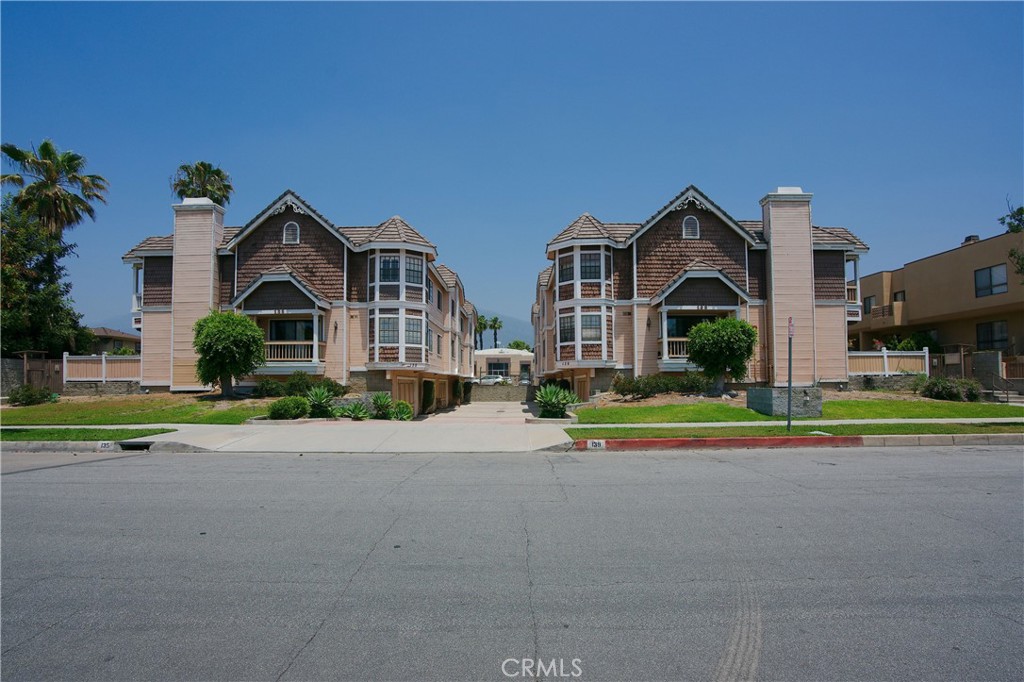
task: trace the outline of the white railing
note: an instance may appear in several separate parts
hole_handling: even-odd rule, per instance
[[[312,362],[314,358],[314,341],[267,341],[265,345],[265,356],[267,362]],[[318,342],[318,361],[324,360],[326,344],[322,342]]]
[[[668,359],[677,359],[686,358],[688,355],[688,337],[682,338],[668,338]]]
[[[101,355],[81,356],[74,356],[64,353],[63,358],[63,382],[125,382],[141,380],[141,355],[109,355],[105,352]]]
[[[858,375],[886,376],[910,373],[929,373],[930,361],[928,350],[918,351],[890,351],[884,348],[880,351],[858,352],[848,352],[848,359],[849,375],[853,376]]]

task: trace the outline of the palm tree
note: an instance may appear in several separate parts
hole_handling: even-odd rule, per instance
[[[498,332],[503,326],[503,324],[499,317],[495,316],[490,319],[488,323],[488,328],[493,330],[494,338],[494,348],[498,348]]]
[[[485,317],[478,317],[476,321],[475,330],[475,334],[476,350],[482,350],[484,344],[483,339],[483,335],[489,328],[489,320]]]
[[[95,221],[95,212],[91,202],[96,201],[107,203],[104,195],[108,188],[108,181],[100,175],[83,174],[87,159],[72,151],[60,151],[49,138],[36,149],[26,150],[9,143],[0,144],[0,151],[20,172],[0,175],[0,184],[8,184],[23,188],[15,196],[13,201],[18,210],[37,218],[45,233],[62,239],[63,231],[77,225],[87,216]]]
[[[206,197],[222,207],[230,201],[230,196],[234,191],[228,174],[218,167],[204,161],[198,161],[193,164],[183,164],[179,166],[175,174],[171,179],[171,188],[180,199]]]

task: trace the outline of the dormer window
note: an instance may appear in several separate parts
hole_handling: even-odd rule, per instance
[[[700,235],[700,228],[698,219],[694,216],[685,216],[683,223],[683,233],[682,235],[684,239],[699,239]]]
[[[283,244],[300,244],[300,229],[298,223],[294,222],[288,222],[283,229]]]

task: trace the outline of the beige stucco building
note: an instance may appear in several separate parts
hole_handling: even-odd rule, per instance
[[[554,263],[539,274],[533,314],[537,373],[540,379],[567,379],[580,397],[608,387],[614,374],[643,375],[699,369],[687,357],[687,333],[691,326],[704,319],[729,316],[746,320],[758,330],[758,344],[749,368],[749,381],[777,387],[786,383],[788,326],[791,318],[795,327],[793,383],[800,386],[847,380],[847,322],[860,318],[857,261],[868,247],[845,228],[812,226],[811,195],[796,187],[782,187],[761,199],[761,220],[736,220],[692,184],[642,223],[605,222],[585,213],[547,243],[546,256]]]
[[[532,379],[533,373],[534,353],[530,351],[505,348],[495,348],[475,351],[475,366],[476,376],[479,377],[490,374],[496,374],[517,381]]]
[[[1024,251],[1024,234],[1007,232],[984,240],[972,234],[957,247],[907,263],[897,270],[879,272],[864,277],[860,283],[863,319],[849,327],[851,349],[871,350],[877,341],[891,345],[892,337],[905,338],[917,331],[930,334],[938,345],[948,347],[962,346],[970,350],[1001,350],[1010,355],[1021,354],[1024,349],[1024,285],[1020,276],[1015,273],[1007,255],[1013,247]]]
[[[452,399],[453,382],[472,376],[475,310],[456,271],[437,262],[437,247],[397,215],[375,226],[336,226],[289,189],[243,226],[224,227],[225,210],[207,199],[186,199],[174,207],[173,234],[147,238],[123,257],[133,267],[133,319],[142,336],[142,386],[177,391],[205,390],[196,378],[193,324],[212,310],[231,310],[248,315],[265,331],[267,362],[256,375],[283,378],[297,370],[326,376],[359,390],[385,390],[419,408],[423,380],[436,381],[436,403],[442,407]]]

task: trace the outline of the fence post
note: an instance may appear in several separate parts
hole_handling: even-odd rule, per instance
[[[103,352],[101,356],[101,379],[102,383],[106,383],[106,365],[107,353]]]
[[[881,350],[883,358],[883,376],[888,377],[889,375],[888,357],[888,353],[887,349],[884,345]]]
[[[923,350],[924,350],[924,359],[925,365],[924,372],[926,376],[930,376],[930,362],[929,349],[926,345]]]
[[[69,353],[65,351],[62,356],[62,384],[66,384],[67,380],[67,375],[68,357]]]

